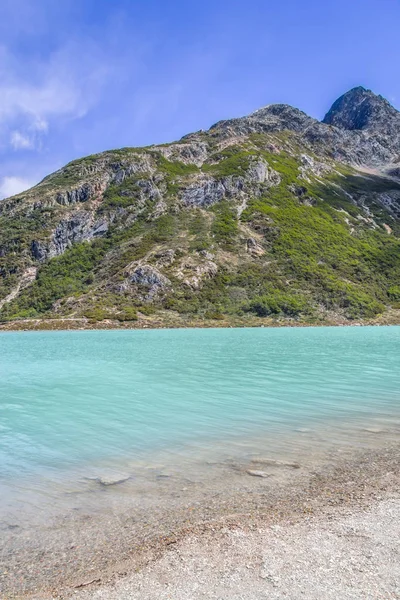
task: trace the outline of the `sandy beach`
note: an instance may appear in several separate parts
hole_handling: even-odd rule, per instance
[[[8,600],[27,598],[37,600],[63,599],[94,600],[217,598],[221,599],[300,598],[399,599],[400,561],[399,557],[400,475],[400,446],[391,443],[372,450],[354,451],[297,468],[287,465],[263,465],[264,476],[249,474],[249,465],[229,470],[225,479],[219,475],[206,489],[201,485],[175,491],[175,501],[155,497],[153,505],[128,504],[115,506],[109,513],[70,515],[37,529],[3,528],[1,539],[1,597]]]

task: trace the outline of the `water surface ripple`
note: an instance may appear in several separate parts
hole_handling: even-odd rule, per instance
[[[271,452],[291,443],[304,447],[313,440],[329,438],[332,443],[368,442],[368,434],[383,428],[398,433],[400,411],[400,327],[344,327],[340,328],[316,328],[114,331],[7,333],[0,335],[0,482],[9,490],[25,481],[53,481],[67,473],[69,477],[87,472],[95,465],[134,461],[144,465],[150,456],[172,453],[175,462],[205,450],[209,456],[235,453],[235,447],[257,449],[257,440],[263,440]],[[300,433],[311,432],[306,444]]]

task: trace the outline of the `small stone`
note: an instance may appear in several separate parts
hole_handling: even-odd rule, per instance
[[[272,475],[264,471],[258,470],[246,470],[247,474],[252,475],[250,476],[265,478],[271,477]]]

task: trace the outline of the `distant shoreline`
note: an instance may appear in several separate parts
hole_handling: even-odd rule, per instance
[[[336,318],[312,321],[297,321],[293,319],[289,319],[250,317],[243,318],[239,317],[226,318],[220,320],[192,319],[174,316],[156,315],[140,318],[136,321],[128,322],[120,322],[116,320],[92,321],[86,318],[30,319],[0,323],[0,332],[11,331],[60,331],[83,330],[132,330],[155,329],[181,329],[192,328],[201,329],[212,328],[216,329],[223,328],[268,328],[291,327],[342,327],[381,326],[400,325],[400,309],[390,311],[373,319],[353,321]]]

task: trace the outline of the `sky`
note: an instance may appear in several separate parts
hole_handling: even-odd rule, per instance
[[[316,118],[322,118],[336,98],[352,87],[362,85],[384,96],[400,109],[400,48],[398,41],[400,18],[400,0],[337,0],[330,2],[315,0],[49,0],[0,0],[0,199],[22,191],[71,160],[108,149],[173,141],[190,132],[207,128],[220,119],[242,116],[268,104],[282,102],[296,106]]]

